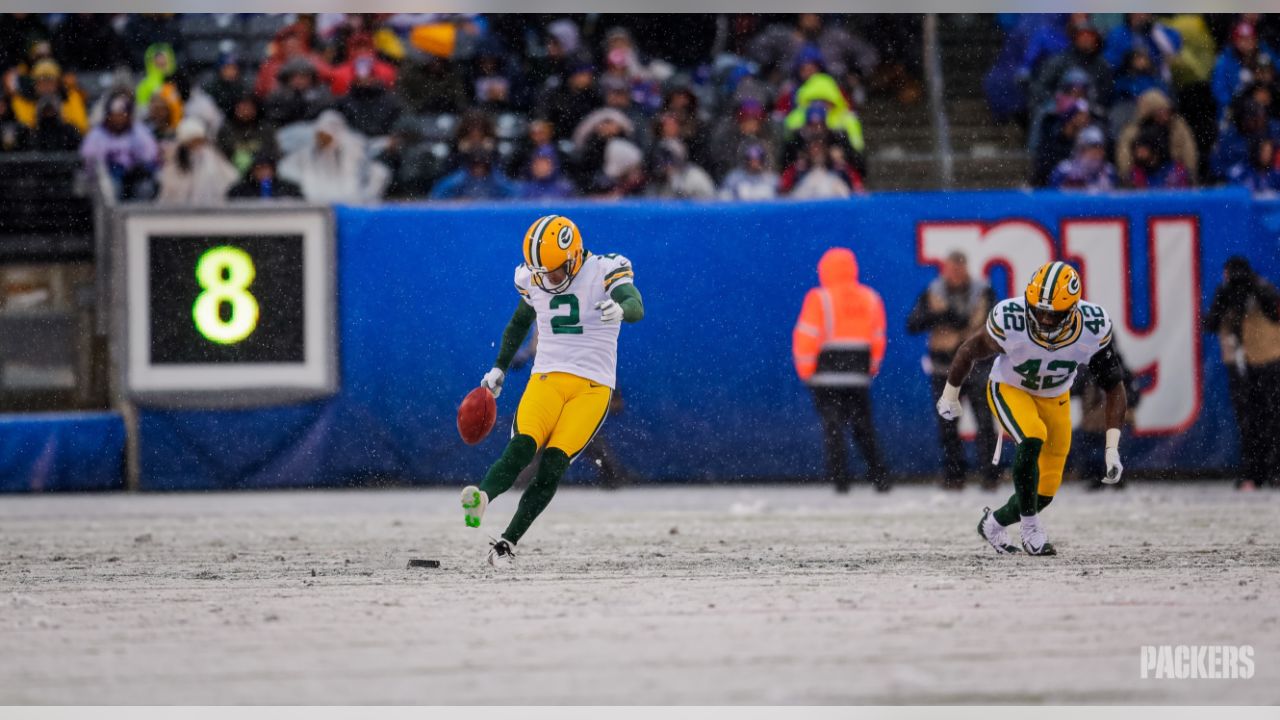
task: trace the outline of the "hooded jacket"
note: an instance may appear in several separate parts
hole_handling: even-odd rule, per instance
[[[1128,177],[1132,166],[1132,142],[1137,138],[1143,123],[1162,109],[1166,109],[1172,112],[1172,103],[1166,94],[1158,89],[1150,89],[1141,94],[1138,99],[1134,118],[1122,131],[1116,146],[1116,170],[1119,177]],[[1170,157],[1188,169],[1194,179],[1198,165],[1198,152],[1196,142],[1189,126],[1182,116],[1173,113],[1168,124]]]
[[[866,386],[878,371],[886,347],[884,303],[878,293],[858,280],[858,265],[854,253],[846,248],[830,248],[817,263],[820,285],[807,293],[793,333],[793,357],[797,375],[810,386],[836,386],[851,387]]]
[[[170,110],[171,123],[174,127],[183,117],[183,103],[174,84],[170,80],[177,68],[176,54],[168,43],[155,43],[148,47],[145,54],[145,74],[135,91],[136,105],[140,108],[146,108],[154,94],[159,93],[164,99]],[[164,56],[163,69],[158,61],[159,56]]]
[[[853,149],[861,154],[865,146],[860,119],[851,109],[834,78],[824,73],[814,73],[796,92],[795,108],[786,117],[784,123],[788,135],[795,132],[805,124],[806,112],[809,106],[816,102],[825,102],[829,107],[827,114],[827,125],[831,130],[845,133]]]

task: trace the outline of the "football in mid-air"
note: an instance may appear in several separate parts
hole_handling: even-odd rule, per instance
[[[483,440],[491,431],[496,421],[496,402],[493,394],[487,389],[483,387],[477,387],[465,397],[458,408],[457,425],[459,433],[464,442],[470,445],[476,444]]]

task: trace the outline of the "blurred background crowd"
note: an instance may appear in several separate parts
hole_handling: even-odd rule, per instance
[[[1274,149],[1280,134],[1276,49],[1280,46],[1280,17],[1272,14],[1155,16],[1151,14],[1104,15],[1072,14],[1001,16],[1005,39],[999,59],[986,78],[985,89],[995,118],[1015,121],[1026,129],[1032,167],[1029,179],[1031,186],[1096,190],[1117,188],[1158,189],[1229,183],[1264,193],[1280,191],[1280,166]]]
[[[426,199],[633,197],[754,199],[844,197],[864,191],[872,171],[863,115],[871,102],[905,119],[924,100],[921,15],[640,15],[218,14],[12,14],[0,19],[0,56],[4,92],[0,107],[0,151],[78,151],[89,167],[106,169],[120,199],[200,204],[231,198],[301,197],[318,202]],[[1274,15],[1073,14],[984,15],[998,49],[976,72],[990,110],[980,122],[1015,127],[1026,148],[1025,185],[1065,189],[1174,188],[1231,182],[1261,193],[1280,191],[1280,101],[1276,100],[1280,20]],[[947,62],[948,82],[963,88],[965,70]]]
[[[293,15],[14,15],[0,25],[5,97],[0,113],[0,151],[78,149],[87,164],[107,167],[121,198],[200,203],[222,198],[300,196],[313,201],[357,202],[378,199],[475,199],[649,196],[695,198],[841,197],[862,190],[864,143],[857,110],[869,91],[918,101],[918,16],[863,16],[845,21],[816,15],[581,16]]]

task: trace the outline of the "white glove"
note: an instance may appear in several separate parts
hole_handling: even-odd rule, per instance
[[[1120,429],[1113,428],[1106,431],[1105,465],[1107,469],[1106,476],[1101,480],[1105,484],[1114,484],[1119,482],[1122,476],[1123,468],[1118,450],[1118,444],[1120,436]]]
[[[480,386],[489,390],[496,399],[500,395],[505,375],[505,373],[496,366],[486,373],[481,381]]]
[[[595,308],[601,311],[601,318],[602,322],[609,323],[620,322],[623,318],[624,312],[620,305],[612,299],[609,299],[596,303]]]
[[[937,402],[936,407],[938,414],[943,418],[947,420],[958,420],[962,413],[962,407],[959,398],[960,388],[949,383],[947,383],[941,396]]]

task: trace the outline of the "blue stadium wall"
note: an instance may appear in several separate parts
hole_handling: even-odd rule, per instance
[[[936,272],[917,255],[921,223],[1026,221],[1055,237],[1065,218],[1121,218],[1127,225],[1134,297],[1146,298],[1148,219],[1155,217],[1193,217],[1198,227],[1198,307],[1205,307],[1228,255],[1245,253],[1270,278],[1280,277],[1280,202],[1253,200],[1239,191],[1221,190],[1192,193],[1098,196],[1007,192],[886,194],[835,202],[749,204],[585,203],[555,207],[578,222],[592,251],[621,253],[632,259],[648,313],[643,322],[622,330],[618,382],[627,406],[602,432],[638,475],[654,482],[727,482],[812,476],[820,472],[820,433],[808,394],[795,377],[790,357],[791,330],[804,292],[816,282],[816,261],[832,245],[850,246],[858,255],[863,280],[883,294],[888,316],[889,350],[873,390],[878,431],[893,471],[904,474],[935,473],[940,465],[931,393],[920,365],[925,338],[904,333],[910,305]],[[433,485],[479,477],[500,449],[529,372],[512,371],[499,404],[499,427],[482,445],[468,448],[455,432],[455,405],[491,365],[501,331],[517,303],[511,276],[520,258],[520,237],[530,222],[549,207],[504,205],[349,207],[338,208],[341,391],[330,400],[265,410],[202,412],[144,409],[141,419],[142,487],[150,490],[344,486],[383,481]],[[1230,467],[1238,453],[1216,339],[1198,333],[1203,396],[1195,421],[1177,432],[1125,440],[1127,467],[1184,471]],[[1152,321],[1150,303],[1134,301],[1128,317],[1137,329]],[[1007,271],[996,268],[994,280],[1001,289],[1011,284]],[[1194,378],[1163,378],[1191,390]],[[586,468],[574,467],[573,478],[587,478]]]

